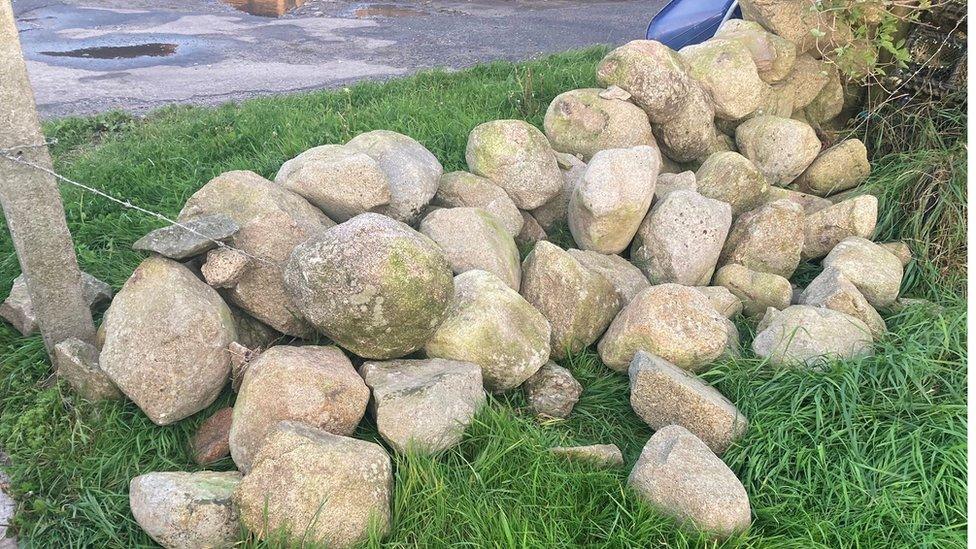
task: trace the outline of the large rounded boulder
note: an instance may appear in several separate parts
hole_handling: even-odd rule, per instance
[[[763,174],[770,185],[782,187],[792,182],[807,169],[821,151],[821,143],[812,127],[805,123],[797,120],[769,115],[751,118],[737,127],[735,138],[740,153],[753,162]]]
[[[545,133],[554,149],[561,152],[580,155],[587,161],[600,150],[616,148],[628,148],[641,145],[654,145],[654,139],[647,116],[641,108],[626,100],[605,98],[600,94],[606,90],[591,88],[568,91],[556,97],[550,104],[545,115],[544,124]]]
[[[749,115],[759,107],[762,98],[763,82],[759,76],[758,70],[748,48],[737,41],[716,38],[682,48],[680,53],[687,62],[690,75],[701,83],[709,95],[715,108],[716,116],[724,119],[735,120]]]
[[[659,42],[651,40],[635,40],[613,50],[606,55],[597,67],[597,81],[604,86],[615,85],[630,93],[635,101],[646,113],[652,123],[660,123],[671,119],[685,102],[691,88],[698,86],[688,75],[685,64],[678,53]]]
[[[532,125],[520,120],[497,120],[481,124],[473,129],[469,135],[466,150],[466,162],[471,172],[487,178],[505,190],[520,209],[529,210],[541,206],[559,193],[563,183],[555,153],[545,135]]]

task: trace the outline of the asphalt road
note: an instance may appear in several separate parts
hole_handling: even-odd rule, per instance
[[[521,60],[549,53],[596,44],[618,44],[642,37],[648,21],[666,1],[534,0],[410,1],[374,3],[312,0],[279,18],[250,15],[218,0],[13,0],[20,36],[40,112],[45,118],[89,114],[115,109],[139,113],[170,103],[216,104],[255,96],[343,86],[362,79],[383,79],[427,68],[460,68],[492,59]],[[238,0],[260,4],[267,0]]]

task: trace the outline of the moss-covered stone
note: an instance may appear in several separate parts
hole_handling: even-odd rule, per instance
[[[557,194],[562,186],[562,180],[554,152],[544,134],[528,123],[517,120],[498,120],[482,124],[474,128],[469,135],[466,151],[466,161],[471,172],[489,179],[507,192],[518,208],[526,210],[539,207]]]
[[[626,148],[642,145],[656,146],[649,122],[643,110],[629,101],[601,98],[601,89],[590,88],[569,91],[559,95],[551,102],[545,115],[544,124],[545,133],[555,150],[571,154],[579,154],[587,162],[597,151],[614,148]]]

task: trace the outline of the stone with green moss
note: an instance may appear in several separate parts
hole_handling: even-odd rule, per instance
[[[597,69],[597,80],[604,87],[617,86],[630,93],[635,103],[643,109],[652,123],[663,123],[671,120],[684,104],[691,88],[696,86],[688,74],[684,62],[678,54],[660,42],[649,40],[635,40],[613,50],[604,57]]]
[[[590,88],[567,91],[557,96],[550,104],[545,114],[544,127],[546,135],[555,150],[571,154],[578,154],[587,162],[597,151],[614,148],[628,148],[640,145],[656,146],[647,116],[640,107],[626,100],[603,98],[600,94],[605,90]]]
[[[719,262],[719,266],[736,263],[755,271],[771,273],[787,278],[791,277],[799,264],[804,243],[804,212],[800,206],[788,200],[778,200],[741,215],[733,224],[725,243]]]
[[[726,151],[710,155],[695,173],[698,193],[706,197],[726,202],[731,206],[733,216],[738,216],[757,207],[762,203],[769,186],[765,178],[753,162],[736,152]]]
[[[231,503],[232,494],[242,478],[239,472],[200,471],[196,472],[153,472],[134,477],[129,483],[129,501],[132,514],[139,526],[155,541],[164,547],[229,547],[239,540],[238,512]]]
[[[508,232],[514,237],[518,235],[521,230],[523,222],[521,214],[513,201],[503,189],[486,178],[462,171],[456,171],[444,174],[441,178],[438,189],[431,203],[434,206],[445,208],[472,207],[481,208],[496,216]]]
[[[760,78],[758,70],[749,49],[738,41],[714,38],[698,44],[690,45],[681,49],[680,53],[687,63],[690,75],[701,83],[711,99],[717,117],[732,120],[741,119],[756,110],[761,102],[764,83]]]
[[[843,141],[823,151],[797,179],[794,183],[800,191],[820,196],[826,196],[838,193],[858,186],[870,175],[871,169],[865,145],[859,139],[853,138]]]
[[[729,19],[721,25],[714,37],[738,42],[748,49],[763,81],[767,83],[773,83],[781,80],[786,77],[795,62],[797,53],[796,45],[788,40],[769,32],[756,22],[739,19]]]
[[[420,224],[419,231],[438,244],[443,251],[455,274],[477,269],[491,272],[500,278],[509,286],[518,291],[521,277],[520,256],[513,236],[505,230],[499,219],[492,214],[480,208],[461,207],[439,209],[428,214]]]
[[[716,148],[718,136],[714,122],[715,112],[708,94],[697,81],[692,80],[687,89],[681,104],[664,123],[652,123],[652,129],[662,153],[672,160],[683,163],[702,159]]]
[[[807,216],[804,223],[804,244],[802,254],[803,259],[815,259],[825,256],[839,243],[848,237],[871,238],[877,225],[878,211],[878,199],[872,195],[861,195],[837,203]]]
[[[563,178],[563,184],[559,193],[541,206],[532,210],[531,215],[545,232],[555,232],[568,230],[567,222],[568,208],[570,197],[582,179],[586,169],[586,163],[574,155],[557,152],[557,158]]]
[[[754,163],[763,174],[770,185],[782,187],[791,183],[810,165],[821,151],[821,142],[813,128],[802,121],[770,115],[764,115],[749,119],[737,127],[735,138],[739,152]]]
[[[505,190],[519,209],[528,210],[541,206],[556,195],[562,187],[562,180],[555,154],[545,135],[532,125],[520,120],[497,120],[477,125],[469,135],[465,154],[468,167],[472,173],[485,177]]]
[[[738,264],[727,264],[715,273],[714,283],[729,290],[742,304],[744,315],[752,317],[762,317],[770,306],[781,311],[790,305],[793,295],[793,289],[788,279],[775,274],[755,271]]]

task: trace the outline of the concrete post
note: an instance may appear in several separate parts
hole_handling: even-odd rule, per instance
[[[49,355],[56,344],[71,337],[94,344],[95,330],[90,310],[83,296],[81,276],[67,224],[57,182],[54,177],[31,167],[0,157],[0,202],[27,285],[33,308]],[[10,0],[0,0],[0,149],[8,150],[21,145],[42,143],[43,139],[32,89],[29,82]],[[27,147],[11,151],[26,160],[51,169],[51,160],[47,147]]]

